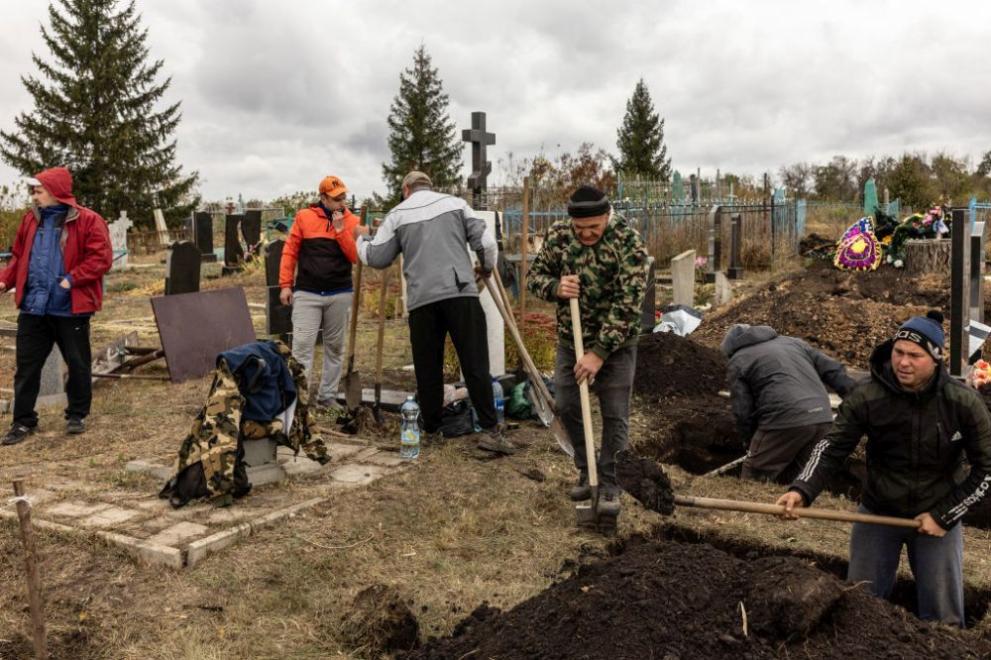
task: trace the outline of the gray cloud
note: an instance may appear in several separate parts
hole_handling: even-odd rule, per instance
[[[386,117],[402,71],[411,64],[413,51],[423,42],[440,72],[457,126],[467,127],[471,111],[484,110],[497,139],[490,160],[574,150],[583,141],[614,152],[617,129],[633,86],[642,75],[666,124],[666,141],[675,166],[684,171],[761,173],[797,161],[826,161],[835,153],[853,156],[941,150],[975,159],[991,147],[989,68],[983,27],[991,20],[991,3],[981,2],[786,2],[739,3],[722,0],[706,3],[647,1],[637,3],[511,2],[466,4],[450,1],[346,3],[342,1],[177,0],[167,3],[138,0],[153,57],[165,60],[164,73],[173,78],[169,101],[181,100],[184,118],[177,135],[180,162],[203,176],[202,191],[209,200],[239,194],[264,198],[313,187],[325,173],[337,173],[360,195],[383,190],[381,163],[388,158]],[[47,0],[23,0],[3,6],[4,39],[0,41],[0,128],[10,130],[15,115],[31,107],[18,77],[32,73],[31,49],[45,57],[37,26],[47,19]],[[0,164],[0,184],[19,174]]]

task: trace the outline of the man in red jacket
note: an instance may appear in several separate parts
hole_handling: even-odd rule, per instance
[[[112,250],[106,221],[95,212],[78,204],[72,193],[72,176],[66,168],[58,167],[42,171],[27,181],[32,190],[33,208],[23,217],[15,238],[11,260],[0,273],[0,294],[15,289],[15,304],[19,308],[14,385],[14,417],[12,427],[0,441],[3,446],[20,443],[37,430],[38,416],[34,409],[39,391],[42,368],[54,345],[58,345],[68,368],[66,421],[67,433],[82,433],[85,429],[83,421],[90,411],[92,397],[91,380],[90,316],[100,309],[102,301],[102,278],[112,265]]]

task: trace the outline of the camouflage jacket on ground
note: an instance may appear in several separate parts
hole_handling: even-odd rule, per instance
[[[251,420],[240,420],[245,400],[239,390],[236,377],[223,359],[218,364],[206,403],[194,420],[191,431],[182,442],[175,465],[174,475],[178,476],[189,466],[201,462],[209,497],[228,495],[234,490],[234,471],[239,435],[246,440],[269,438],[280,445],[290,447],[297,453],[302,449],[308,457],[323,464],[330,460],[323,439],[311,435],[312,414],[309,408],[309,393],[303,368],[284,343],[276,341],[276,348],[287,364],[297,390],[296,406],[290,428],[287,433],[282,419],[278,418],[264,423]]]
[[[555,222],[548,230],[542,248],[528,271],[528,288],[530,292],[546,300],[557,303],[558,334],[561,342],[574,346],[569,301],[557,297],[556,292],[561,276],[578,274],[580,282],[580,303],[583,340],[586,351],[592,351],[604,359],[619,348],[636,344],[641,328],[641,310],[645,294],[647,253],[637,230],[621,215],[613,213],[601,239],[593,247],[580,244],[573,230],[570,218]]]

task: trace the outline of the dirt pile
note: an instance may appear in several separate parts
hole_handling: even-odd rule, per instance
[[[395,588],[377,583],[365,589],[357,594],[348,613],[342,621],[341,634],[353,650],[359,650],[372,656],[413,649],[419,643],[419,625],[417,619],[403,600],[401,595]]]
[[[868,357],[875,346],[893,335],[899,324],[911,316],[925,313],[929,309],[939,309],[949,314],[949,283],[947,277],[934,274],[919,277],[907,275],[903,270],[885,267],[873,272],[841,271],[824,262],[817,262],[804,271],[781,278],[725,309],[707,317],[691,338],[709,346],[717,346],[732,323],[767,324],[782,334],[800,338],[859,369],[866,369]]]
[[[634,393],[648,401],[656,401],[665,397],[717,392],[725,387],[726,377],[726,360],[719,351],[686,338],[670,333],[654,333],[642,338],[637,349],[637,360]]]
[[[435,660],[455,658],[539,658],[546,660],[571,658],[656,659],[816,657],[973,658],[991,654],[991,645],[975,635],[921,622],[895,606],[871,597],[859,588],[849,589],[833,577],[796,558],[776,557],[745,561],[707,545],[632,541],[622,554],[588,567],[505,613],[483,605],[457,627],[451,637],[430,640],[424,647],[404,657],[408,660]]]
[[[628,451],[624,451],[617,454],[616,471],[617,480],[622,489],[632,496],[648,509],[666,515],[673,513],[674,509],[674,495],[672,486],[669,479],[662,469],[652,460],[634,455]]]

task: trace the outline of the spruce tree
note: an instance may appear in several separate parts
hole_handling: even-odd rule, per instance
[[[667,182],[671,175],[670,158],[667,157],[667,149],[664,143],[664,122],[655,111],[651,97],[642,77],[638,82],[631,97],[626,104],[626,111],[621,128],[617,130],[618,138],[617,145],[620,155],[617,166],[622,174],[640,178]]]
[[[431,59],[422,44],[414,53],[413,65],[400,74],[400,89],[391,106],[388,121],[390,132],[388,143],[391,154],[391,162],[383,164],[383,174],[389,189],[390,201],[394,203],[400,201],[402,179],[411,170],[419,170],[429,174],[436,189],[447,190],[460,186],[463,146],[459,139],[455,123],[447,114],[448,102],[437,68],[431,68]]]
[[[172,79],[157,82],[163,61],[148,62],[147,29],[142,28],[133,0],[122,6],[119,0],[57,0],[49,5],[50,27],[41,26],[42,39],[51,53],[50,61],[31,55],[41,77],[22,77],[22,83],[34,99],[34,110],[15,117],[16,131],[0,132],[0,158],[27,175],[51,166],[66,165],[74,176],[74,191],[80,202],[111,220],[125,210],[137,224],[153,228],[153,208],[162,208],[171,225],[188,216],[199,200],[194,191],[199,173],[183,175],[181,166],[175,163],[176,142],[172,136],[180,120],[179,103],[160,105]]]

